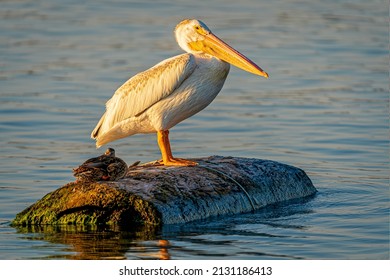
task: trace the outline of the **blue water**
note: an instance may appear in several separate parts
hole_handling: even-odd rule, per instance
[[[188,0],[181,0],[150,3],[120,0],[100,1],[21,0],[17,1],[1,1],[0,8],[0,190],[0,259],[103,259],[157,259],[389,259],[389,141],[388,2],[383,0],[331,0],[327,1],[297,0],[258,1],[254,0],[231,1],[219,0],[200,3]],[[55,227],[13,228],[9,224],[16,214],[46,194],[73,180],[71,169],[85,160],[98,154],[89,135],[104,110],[104,103],[123,82],[133,75],[166,58],[182,52],[174,41],[172,29],[183,18],[200,18],[219,36],[252,59],[270,74],[268,81],[233,67],[221,93],[208,108],[172,129],[170,134],[175,155],[181,157],[202,157],[216,154],[271,159],[296,166],[305,170],[319,191],[315,198],[270,207],[254,213],[218,218],[162,228],[141,227],[134,229],[85,227],[81,226]],[[110,144],[126,162],[155,160],[160,156],[154,135],[138,135]]]

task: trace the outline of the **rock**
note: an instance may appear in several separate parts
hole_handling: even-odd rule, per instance
[[[259,209],[270,204],[313,195],[317,192],[311,181],[304,171],[295,167],[268,160],[231,157],[212,156],[208,158],[195,159],[200,165],[193,167],[171,167],[150,165],[140,165],[132,167],[123,179],[113,182],[75,182],[69,183],[45,196],[40,200],[17,215],[12,225],[67,224],[122,224],[129,225],[142,223],[153,224],[165,224],[182,223],[215,216],[222,215],[243,213]]]

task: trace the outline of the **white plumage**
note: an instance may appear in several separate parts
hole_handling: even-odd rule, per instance
[[[267,73],[244,56],[233,49],[213,34],[203,22],[196,20],[185,20],[178,24],[175,30],[176,38],[179,44],[187,53],[164,60],[153,67],[132,77],[120,87],[106,104],[106,110],[90,136],[96,140],[96,146],[99,147],[112,141],[139,133],[158,133],[158,141],[162,154],[162,163],[166,165],[194,165],[197,163],[187,160],[173,158],[170,148],[168,136],[168,130],[180,122],[202,110],[213,101],[221,89],[228,74],[230,66],[229,62],[243,69],[256,74],[268,77]]]

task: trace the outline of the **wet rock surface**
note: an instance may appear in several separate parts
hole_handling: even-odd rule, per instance
[[[141,223],[154,224],[166,224],[183,223],[215,216],[243,213],[259,209],[271,204],[314,195],[317,191],[304,171],[298,168],[273,161],[249,158],[211,156],[213,157],[195,159],[200,165],[193,167],[169,167],[150,164],[132,166],[124,178],[114,182],[107,181],[101,182],[72,182],[48,194],[16,216],[13,225],[45,224],[124,224],[128,225]]]

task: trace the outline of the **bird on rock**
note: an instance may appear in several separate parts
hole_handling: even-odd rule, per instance
[[[139,133],[157,133],[157,140],[162,156],[161,164],[166,165],[193,166],[196,162],[190,160],[173,157],[168,135],[170,129],[182,121],[201,111],[211,103],[220,91],[227,77],[231,64],[253,74],[268,78],[268,74],[248,58],[217,37],[202,21],[194,19],[185,19],[177,25],[174,32],[178,44],[186,53],[169,58],[159,63],[153,67],[132,77],[120,87],[116,91],[112,97],[106,104],[106,110],[91,134],[92,138],[96,140],[96,146],[99,147],[110,142]]]
[[[115,150],[109,147],[104,154],[98,157],[92,158],[86,161],[81,165],[73,170],[73,175],[77,178],[77,182],[81,181],[85,182],[108,181],[115,181],[122,178],[126,175],[128,168],[126,163],[121,159],[115,156]]]

